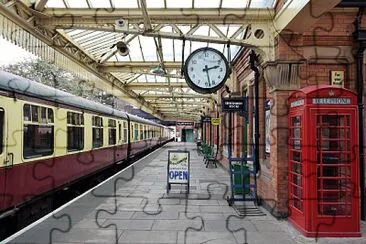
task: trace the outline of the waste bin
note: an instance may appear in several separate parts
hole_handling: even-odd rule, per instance
[[[233,180],[234,184],[232,189],[235,196],[236,195],[243,194],[243,189],[245,194],[249,194],[250,190],[249,183],[250,185],[250,180],[249,167],[245,165],[240,162],[232,162],[232,168]],[[244,183],[246,185],[243,185],[243,181]]]

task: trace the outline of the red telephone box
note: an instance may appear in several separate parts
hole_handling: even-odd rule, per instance
[[[356,237],[361,236],[360,229],[360,209],[359,168],[358,141],[357,98],[354,93],[346,89],[324,85],[322,86],[310,86],[294,92],[289,98],[289,148],[288,152],[289,160],[289,221],[306,236],[313,237]]]

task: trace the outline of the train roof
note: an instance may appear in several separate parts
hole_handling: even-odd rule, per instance
[[[25,95],[40,98],[45,100],[67,105],[81,109],[85,109],[101,113],[106,115],[115,116],[122,118],[127,119],[127,115],[132,121],[166,127],[162,125],[119,110],[114,109],[108,106],[80,97],[74,95],[40,83],[35,81],[30,80],[20,76],[4,71],[0,71],[0,89]]]

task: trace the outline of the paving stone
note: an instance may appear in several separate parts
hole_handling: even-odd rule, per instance
[[[252,219],[252,222],[260,232],[281,232],[285,231],[278,222],[274,221],[270,221],[266,220],[266,221],[261,220],[253,221]]]
[[[98,218],[107,219],[131,219],[131,218],[135,212],[133,211],[117,211],[117,212],[113,214],[113,212],[110,213],[101,211],[98,215]]]
[[[130,220],[112,219],[106,219],[104,223],[103,222],[103,226],[106,226],[111,224],[115,224],[117,227],[117,229],[126,230],[151,230],[154,222],[154,220]]]
[[[205,221],[208,220],[224,220],[226,219],[222,213],[189,213],[179,212],[179,219],[187,219],[187,217],[198,216],[202,217]]]
[[[218,201],[216,200],[197,200],[189,199],[188,202],[189,205],[211,205],[216,206],[218,205]]]
[[[178,212],[176,211],[161,211],[160,213],[152,214],[148,214],[144,212],[135,212],[131,218],[132,219],[170,219],[175,220],[173,219],[178,219]]]
[[[97,218],[99,219],[84,219],[78,222],[73,225],[73,228],[81,228],[94,229],[101,228],[101,226],[105,226],[104,223],[106,219],[101,219]]]
[[[234,220],[229,220],[231,221],[223,220],[204,220],[205,227],[205,231],[212,232],[216,231],[221,232],[226,232],[224,231],[231,232],[241,229],[246,229],[244,230],[249,231],[253,232],[258,230],[256,228],[250,221]]]
[[[73,228],[73,229],[66,233],[55,232],[53,240],[61,242],[71,242],[92,243],[115,243],[116,237],[116,233],[117,235],[119,234],[114,231],[116,230],[104,229],[87,229]]]
[[[224,206],[199,206],[201,212],[216,213],[218,212],[223,213],[231,213],[235,214],[236,212],[232,207]]]
[[[200,228],[201,228],[202,223],[201,219],[197,218],[196,219],[190,220],[156,220],[153,225],[152,228],[152,230],[169,230],[184,231],[188,228],[190,227],[199,229]]]
[[[274,232],[248,232],[240,231],[238,232],[234,232],[233,234],[239,243],[258,244],[268,243],[275,244],[292,244],[296,243],[294,239],[292,237],[281,232],[278,233]]]
[[[203,232],[191,231],[185,232],[180,231],[178,234],[178,243],[181,244],[197,244],[201,243],[226,244],[237,244],[237,242],[235,238],[235,236],[228,232]]]
[[[177,237],[177,232],[175,231],[133,231],[127,230],[123,232],[118,241],[120,243],[157,243],[161,244],[176,243]]]

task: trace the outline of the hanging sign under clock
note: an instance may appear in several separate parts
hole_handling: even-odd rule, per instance
[[[196,50],[190,54],[185,63],[184,68],[184,76],[187,83],[190,88],[199,93],[207,94],[208,93],[213,93],[220,89],[225,83],[230,73],[229,68],[228,62],[224,55],[216,49],[205,47]]]

